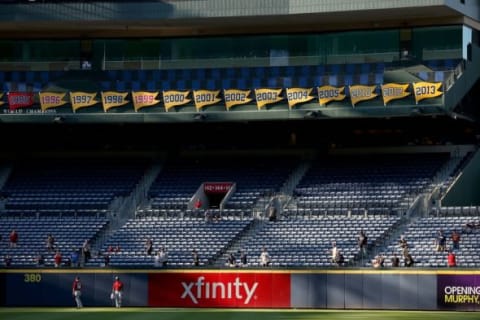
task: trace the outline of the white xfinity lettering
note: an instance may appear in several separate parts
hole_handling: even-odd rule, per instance
[[[225,283],[221,282],[205,282],[205,277],[202,276],[198,277],[196,282],[192,282],[188,283],[184,282],[181,283],[184,291],[180,298],[184,299],[189,298],[194,304],[198,304],[200,299],[239,299],[243,300],[244,304],[248,304],[251,300],[258,286],[258,282],[254,282],[252,286],[245,282],[241,282],[239,277],[235,278],[234,282],[229,282]]]

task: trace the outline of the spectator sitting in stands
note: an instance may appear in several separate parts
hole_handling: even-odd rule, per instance
[[[45,260],[43,255],[40,251],[35,258],[35,260],[36,266],[41,267],[43,267],[45,264]]]
[[[91,256],[91,252],[90,243],[88,239],[86,239],[83,244],[82,247],[82,254],[84,263],[86,263],[90,260]]]
[[[357,241],[360,253],[363,255],[361,256],[365,256],[367,252],[367,249],[368,239],[363,229],[361,229],[357,239]]]
[[[446,238],[441,228],[437,233],[436,244],[436,251],[439,252],[445,252]]]
[[[194,203],[194,209],[197,210],[201,209],[203,204],[202,201],[198,198],[197,198]]]
[[[458,250],[460,247],[460,235],[455,229],[452,231],[451,238],[453,249]]]
[[[153,241],[151,239],[147,239],[145,243],[145,251],[147,255],[151,255],[153,251]]]
[[[345,262],[344,256],[343,255],[340,250],[337,250],[337,254],[335,258],[335,262],[337,266],[342,266]]]
[[[463,226],[462,231],[464,233],[469,234],[476,230],[480,229],[480,222],[468,222]]]
[[[9,237],[9,246],[10,248],[14,248],[17,247],[18,241],[19,236],[18,235],[17,231],[14,229],[10,232]]]
[[[372,264],[373,268],[382,268],[384,267],[384,263],[385,257],[381,254],[377,255],[376,256],[373,260],[372,258]]]
[[[7,254],[4,258],[4,263],[5,267],[10,267],[12,264],[13,260],[11,256]]]
[[[60,251],[58,250],[57,250],[53,258],[54,260],[54,267],[57,268],[61,266],[62,262],[62,255]]]
[[[400,239],[398,243],[404,257],[409,253],[409,248],[407,240],[405,239],[404,235],[401,235]]]
[[[79,251],[80,250],[73,249],[71,253],[70,254],[70,258],[72,267],[79,267],[80,258]]]
[[[245,267],[246,266],[248,265],[248,261],[246,252],[243,249],[240,254],[240,260],[241,266]]]
[[[51,235],[53,234],[48,234],[46,240],[46,248],[48,252],[52,252],[56,250],[54,248],[55,238]]]
[[[391,260],[392,267],[399,267],[400,263],[400,260],[396,253],[394,252],[392,257]]]
[[[447,263],[448,267],[456,267],[457,265],[456,260],[456,256],[453,250],[449,250],[449,252],[447,256]]]
[[[162,246],[155,257],[155,260],[154,265],[157,267],[165,267],[167,264],[168,258],[168,254],[165,248]]]
[[[103,267],[109,267],[110,265],[110,255],[107,253],[103,255],[104,260],[103,265]]]
[[[404,263],[405,267],[411,267],[413,266],[415,261],[414,262],[413,258],[410,253],[407,253],[404,258]]]
[[[339,250],[336,244],[336,241],[333,241],[332,244],[332,248],[330,250],[331,257],[331,261],[332,263],[336,263],[337,258]]]
[[[205,222],[208,223],[213,221],[213,215],[210,210],[206,209],[204,213]]]
[[[200,260],[199,255],[196,249],[193,249],[192,252],[193,265],[195,266],[199,266],[200,264]]]
[[[274,207],[273,205],[269,207],[268,212],[268,217],[269,221],[275,222],[277,219],[277,213],[276,213],[277,211],[275,207],[275,205]]]
[[[264,267],[270,266],[271,262],[271,258],[268,252],[266,247],[263,247],[260,256],[260,264],[263,268]]]
[[[235,255],[232,253],[230,253],[227,259],[227,266],[232,267],[237,267]]]

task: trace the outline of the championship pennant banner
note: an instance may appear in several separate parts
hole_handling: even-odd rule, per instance
[[[440,92],[440,87],[443,86],[441,82],[434,83],[426,82],[416,82],[418,83],[413,83],[413,89],[415,98],[415,102],[418,104],[419,101],[426,99],[437,97],[443,94],[441,90]]]
[[[312,93],[313,88],[287,88],[286,91],[288,103],[290,109],[294,107],[296,104],[303,103],[307,102],[315,98],[313,97],[315,96],[311,96],[311,91]]]
[[[334,101],[340,101],[344,100],[346,96],[345,96],[344,92],[345,88],[344,86],[340,87],[336,87],[328,85],[324,86],[322,86],[317,88],[319,103],[322,106],[326,106],[329,102]]]
[[[183,91],[169,90],[167,91],[163,91],[163,100],[166,112],[167,111],[168,112],[171,108],[189,103],[192,100],[188,98],[190,91]]]
[[[70,97],[72,108],[74,112],[79,109],[95,105],[100,101],[96,100],[97,93],[77,92],[70,92]]]
[[[281,93],[283,89],[275,89],[264,88],[260,89],[255,89],[255,95],[257,106],[259,110],[266,105],[276,103],[282,100],[283,100]]]
[[[193,93],[194,101],[197,111],[206,106],[215,104],[221,101],[221,98],[218,97],[219,93],[220,95],[220,90],[215,91],[211,90],[194,90]]]
[[[155,98],[158,96],[159,92],[152,92],[140,91],[138,92],[132,92],[132,96],[134,108],[136,112],[140,109],[145,107],[152,106],[156,105],[161,101]]]
[[[11,110],[15,110],[19,108],[30,107],[34,104],[34,93],[32,92],[9,92],[8,91],[7,96],[10,111]]]
[[[391,100],[400,99],[401,99],[410,95],[411,93],[407,91],[407,90],[409,86],[410,85],[406,84],[389,83],[387,84],[381,85],[381,88],[383,100],[385,107]]]
[[[123,92],[124,93],[121,92],[107,91],[101,93],[102,101],[104,110],[106,113],[109,109],[122,106],[128,104],[129,102],[126,98],[128,94],[129,93]]]
[[[66,97],[66,93],[46,92],[39,92],[39,100],[41,108],[44,111],[48,109],[55,108],[64,105],[68,102],[65,98]]]
[[[221,90],[172,90],[162,91],[162,101],[158,97],[160,93],[159,91],[151,92],[146,91],[130,92],[135,112],[143,108],[156,105],[163,101],[166,112],[177,106],[185,105],[193,102],[197,111],[207,106],[219,103],[223,100],[227,111],[236,106],[250,103],[255,99],[258,111],[269,104],[274,104],[286,99],[290,110],[298,104],[311,102],[315,97],[312,93],[315,88],[285,88],[285,95],[281,94],[284,89],[261,88],[252,90],[228,89],[223,89],[223,96],[220,95]],[[353,107],[363,101],[375,99],[381,94],[384,106],[395,100],[403,99],[412,95],[416,104],[423,100],[439,97],[444,94],[441,90],[442,82],[419,82],[410,84],[402,83],[388,83],[380,85],[352,85],[348,87],[350,102]],[[101,100],[97,99],[98,92],[70,92],[70,99],[66,98],[67,92],[38,92],[38,103],[42,111],[62,106],[70,103],[73,111],[94,105],[101,102],[105,112],[111,109],[129,104],[128,92],[105,91],[101,93]],[[5,93],[0,93],[0,106],[7,102],[9,110],[32,107],[36,105],[35,92],[8,92],[4,101]],[[332,101],[342,101],[346,99],[345,86],[336,86],[325,85],[316,88],[319,105],[325,107]]]
[[[239,105],[246,104],[252,101],[252,98],[249,97],[251,93],[251,90],[226,89],[224,91],[224,99],[227,110],[230,110],[230,108],[236,105]]]
[[[377,97],[379,95],[374,92],[376,88],[376,85],[369,86],[361,85],[352,85],[354,86],[349,86],[350,97],[352,106],[355,107],[355,105],[359,102],[373,99]]]

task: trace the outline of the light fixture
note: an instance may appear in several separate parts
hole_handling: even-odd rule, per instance
[[[206,119],[206,115],[204,114],[198,113],[194,115],[193,118],[196,121],[204,121]]]
[[[62,123],[64,122],[64,118],[60,116],[55,116],[52,121],[54,123]]]
[[[305,119],[315,119],[320,117],[321,115],[322,114],[318,111],[312,110],[307,112],[306,112],[304,116]]]

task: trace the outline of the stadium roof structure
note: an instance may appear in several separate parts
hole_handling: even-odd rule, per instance
[[[408,0],[396,1],[374,0],[364,1],[340,0],[256,0],[224,0],[188,1],[182,0],[102,1],[16,0],[0,1],[0,40],[31,39],[83,39],[157,37],[163,38],[269,34],[295,34],[361,30],[386,30],[390,28],[406,28],[430,26],[463,25],[480,31],[480,5],[474,1],[444,0]],[[478,58],[462,66],[462,75],[466,80],[452,82],[442,96],[427,103],[417,104],[413,98],[405,105],[387,107],[381,103],[368,103],[360,108],[319,108],[318,103],[306,103],[300,108],[289,108],[286,104],[272,110],[256,110],[241,112],[210,111],[200,112],[194,108],[188,112],[163,112],[91,113],[85,112],[60,114],[56,113],[16,113],[0,114],[0,121],[7,122],[130,122],[136,123],[161,122],[171,123],[180,122],[261,121],[371,117],[378,118],[454,115],[456,108],[478,79]],[[479,51],[474,47],[474,55]]]
[[[480,30],[478,6],[472,1],[446,0],[408,0],[396,1],[374,0],[367,1],[339,0],[279,0],[275,1],[263,0],[225,0],[189,1],[182,0],[104,1],[75,0],[71,1],[46,0],[28,1],[8,1],[1,1],[0,22],[1,38],[50,37],[106,37],[189,36],[300,32],[316,32],[361,29],[368,29],[455,24],[466,24]]]

